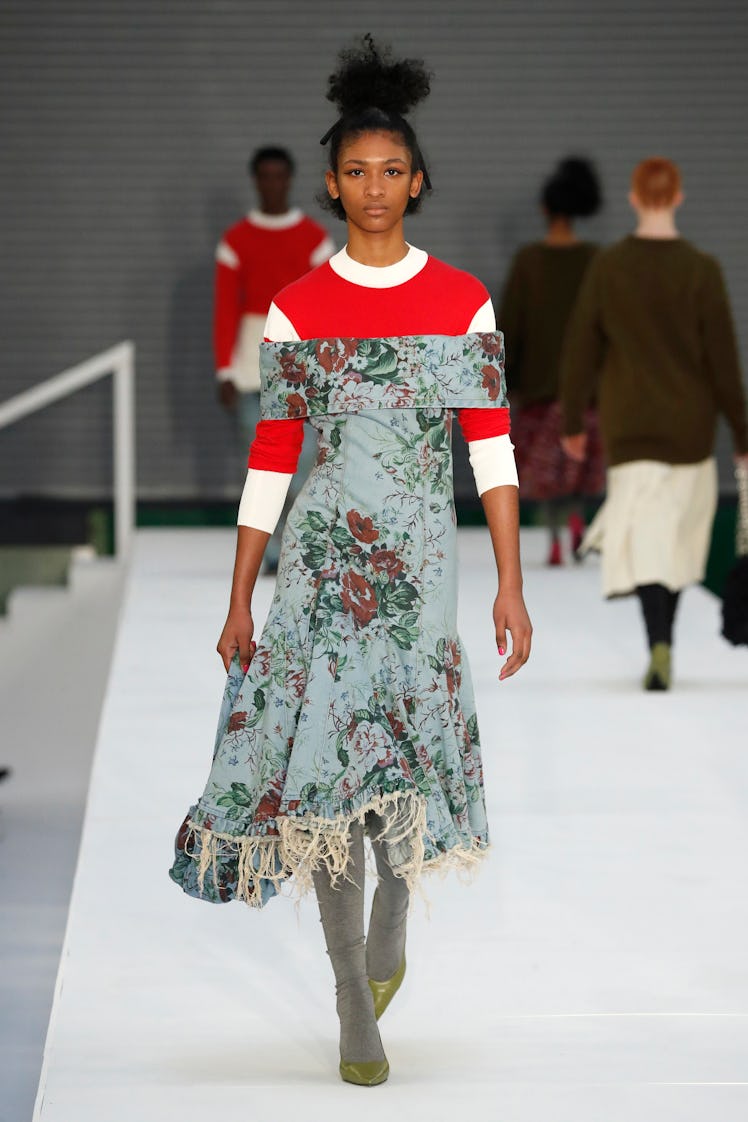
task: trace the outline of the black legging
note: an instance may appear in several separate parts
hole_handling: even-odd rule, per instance
[[[661,584],[648,584],[637,586],[636,591],[642,607],[650,648],[657,643],[665,643],[672,646],[673,625],[680,592],[672,592]]]

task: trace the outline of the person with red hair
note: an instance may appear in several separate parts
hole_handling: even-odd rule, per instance
[[[607,499],[585,536],[582,548],[601,551],[604,594],[609,597],[635,593],[640,601],[650,647],[650,660],[644,679],[645,690],[670,689],[673,624],[680,591],[704,576],[717,497],[717,474],[714,451],[718,415],[723,414],[731,427],[737,458],[748,464],[748,429],[745,398],[727,292],[719,263],[680,236],[674,218],[684,198],[679,168],[670,160],[655,156],[641,162],[634,170],[628,199],[637,217],[636,232],[599,254],[588,269],[569,327],[561,363],[561,398],[564,417],[564,450],[575,460],[585,454],[584,411],[592,396],[597,396],[608,466]]]

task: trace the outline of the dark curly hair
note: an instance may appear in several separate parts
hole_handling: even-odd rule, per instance
[[[432,188],[424,158],[414,131],[404,115],[429,95],[431,76],[420,59],[392,59],[390,48],[376,45],[370,34],[366,34],[357,46],[340,51],[338,68],[329,76],[327,97],[338,109],[340,117],[319,143],[330,143],[328,155],[330,169],[336,172],[341,146],[346,139],[373,131],[388,131],[399,135],[411,156],[413,172],[423,171],[425,185],[418,197],[409,199],[405,214],[415,213],[420,208],[423,194]],[[343,221],[346,216],[340,199],[333,199],[326,191],[317,196],[320,204]]]
[[[594,166],[589,160],[579,157],[569,157],[561,161],[554,172],[545,183],[541,192],[541,202],[548,215],[552,218],[564,217],[568,218],[589,217],[596,213],[602,205],[602,195],[599,180]]]

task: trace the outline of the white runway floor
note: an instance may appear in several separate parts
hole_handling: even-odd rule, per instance
[[[649,696],[638,689],[645,656],[634,602],[602,603],[594,565],[548,572],[539,564],[543,538],[526,535],[526,595],[536,629],[534,657],[519,677],[499,686],[490,612],[494,591],[487,538],[479,531],[461,532],[461,632],[471,658],[481,724],[494,851],[474,885],[429,879],[430,919],[419,902],[411,922],[407,982],[381,1024],[392,1073],[386,1086],[368,1090],[339,1083],[332,979],[313,902],[275,901],[260,915],[238,904],[214,906],[185,897],[167,878],[174,833],[207,776],[223,677],[214,647],[226,607],[234,534],[221,531],[152,531],[139,534],[103,715],[79,864],[36,1109],[38,1122],[169,1122],[186,1119],[424,1120],[481,1119],[490,1122],[746,1122],[748,1100],[748,650],[734,651],[718,638],[718,602],[700,589],[686,593],[679,620],[675,691]],[[264,580],[257,605],[267,608],[272,584]]]

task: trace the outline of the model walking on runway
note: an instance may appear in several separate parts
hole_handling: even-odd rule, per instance
[[[229,672],[213,764],[204,794],[180,829],[172,876],[188,893],[215,901],[240,899],[259,908],[292,876],[299,890],[313,885],[336,982],[342,1079],[365,1086],[383,1082],[390,1071],[376,1024],[405,973],[405,933],[410,890],[422,871],[441,866],[473,866],[489,845],[478,729],[467,662],[456,630],[456,541],[451,448],[452,410],[458,411],[486,512],[498,568],[499,588],[492,610],[499,656],[508,654],[498,677],[512,676],[530,656],[531,627],[523,601],[519,555],[517,486],[503,382],[502,344],[487,291],[480,282],[405,243],[402,218],[418,208],[428,177],[415,134],[403,115],[430,92],[422,62],[392,60],[367,37],[361,49],[343,53],[327,93],[341,114],[322,142],[329,143],[328,205],[347,222],[348,246],[329,261],[279,293],[270,311],[263,348],[263,405],[239,515],[238,543],[229,614],[217,648]],[[257,645],[250,607],[254,583],[298,457],[305,419],[319,431],[319,458],[286,523],[274,601]],[[364,928],[364,833],[371,841],[379,877],[367,934]]]
[[[638,595],[651,651],[643,685],[650,692],[670,689],[674,617],[681,590],[704,577],[717,498],[717,471],[714,452],[718,414],[723,414],[731,427],[737,460],[748,463],[748,421],[734,329],[720,264],[682,238],[676,227],[676,212],[684,198],[679,169],[669,160],[657,157],[644,160],[634,169],[629,200],[637,216],[636,232],[596,256],[586,275],[567,333],[561,372],[561,395],[564,411],[566,452],[575,460],[585,457],[584,407],[599,389],[602,433],[609,465],[607,499],[585,536],[582,549],[600,550],[605,596]]]
[[[559,397],[559,366],[566,327],[587,268],[598,250],[594,244],[579,240],[574,227],[576,219],[593,216],[601,206],[601,194],[596,172],[587,160],[572,158],[563,160],[542,187],[541,205],[547,228],[543,240],[522,247],[512,261],[501,299],[499,318],[506,345],[506,380],[511,403],[513,433],[523,499],[538,502],[550,533],[548,565],[563,564],[560,528],[565,517],[569,525],[572,555],[577,558],[584,528],[583,498],[596,498],[603,493],[605,481],[604,458],[596,410],[591,403],[585,411],[586,453],[581,463],[568,458],[561,448],[562,421]]]

